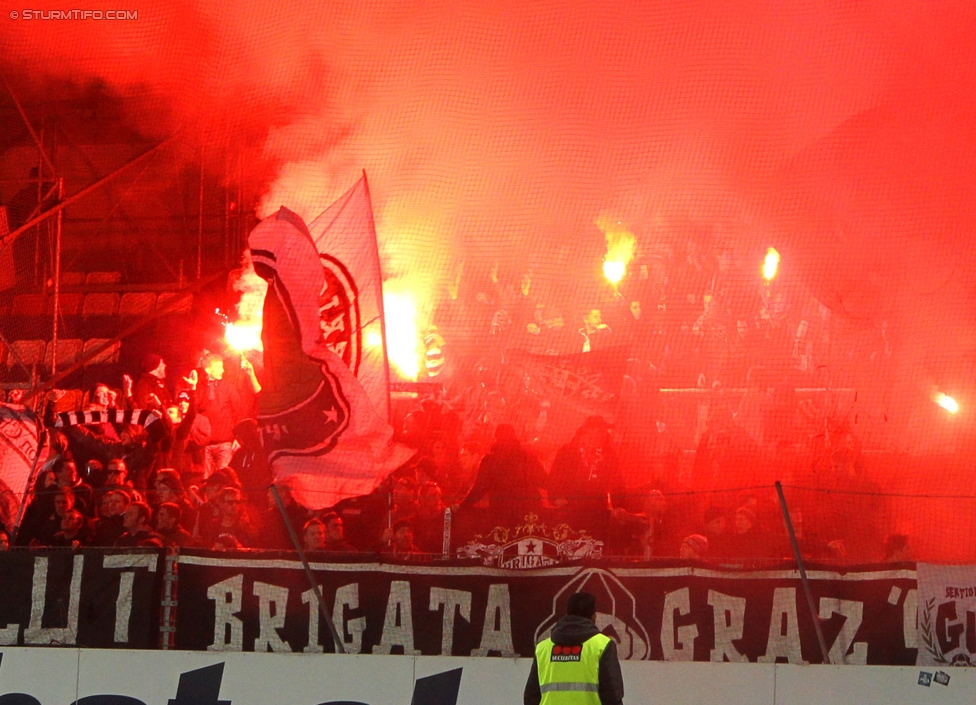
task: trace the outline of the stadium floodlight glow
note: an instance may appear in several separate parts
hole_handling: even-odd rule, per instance
[[[763,276],[767,282],[771,280],[776,276],[780,260],[780,255],[775,248],[770,247],[765,256],[762,271]]]
[[[605,260],[603,264],[603,273],[607,280],[614,284],[620,283],[626,271],[626,264],[623,262],[615,260]]]
[[[956,414],[959,410],[959,405],[952,397],[940,392],[934,395],[934,399],[935,403],[947,411],[951,414]]]

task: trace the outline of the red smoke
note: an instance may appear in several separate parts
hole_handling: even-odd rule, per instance
[[[867,327],[884,325],[900,348],[898,405],[928,398],[931,386],[965,382],[976,343],[974,333],[973,158],[976,141],[976,18],[969,3],[944,3],[935,14],[927,3],[900,1],[721,2],[362,2],[140,2],[137,21],[0,21],[4,73],[25,101],[83,95],[96,84],[120,97],[130,126],[155,140],[182,128],[187,143],[202,142],[217,155],[225,144],[244,152],[243,178],[260,198],[260,215],[284,204],[312,217],[366,170],[370,177],[387,276],[400,276],[423,265],[433,288],[442,290],[463,258],[467,275],[485,274],[495,260],[510,278],[532,266],[538,287],[576,295],[581,306],[603,283],[578,281],[577,274],[599,266],[605,247],[594,219],[608,212],[637,235],[639,253],[684,227],[762,251],[775,242],[785,261],[836,315]],[[895,397],[888,395],[874,411],[886,414]],[[101,10],[101,2],[81,2],[71,7]]]

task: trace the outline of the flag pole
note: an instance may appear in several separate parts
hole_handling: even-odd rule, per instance
[[[830,663],[827,649],[819,616],[816,609],[814,600],[792,522],[788,510],[781,483],[777,480],[774,485],[778,494],[783,515],[794,554],[800,574],[802,586],[805,594],[824,664]]]
[[[336,653],[345,653],[344,645],[332,620],[326,609],[320,587],[315,579],[298,537],[288,517],[276,485],[272,484],[270,489],[287,530],[290,539],[304,568],[305,573],[314,595],[320,614],[327,623],[335,645]]]

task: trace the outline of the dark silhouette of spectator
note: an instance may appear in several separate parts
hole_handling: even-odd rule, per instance
[[[277,503],[272,493],[269,489],[266,493],[266,508],[261,518],[261,539],[263,547],[268,548],[293,550],[293,544]],[[277,482],[276,487],[288,522],[297,536],[301,537],[302,531],[309,518],[309,512],[301,505],[296,500],[293,493],[297,479],[290,477]]]
[[[211,429],[210,441],[205,448],[205,473],[208,477],[215,469],[228,466],[233,456],[234,428],[244,417],[245,405],[240,391],[231,379],[225,378],[225,363],[223,357],[215,353],[209,353],[202,361],[203,373],[197,398],[199,413],[209,420]],[[196,376],[191,374],[191,379],[196,380]]]
[[[166,386],[166,364],[162,357],[154,353],[149,353],[143,359],[140,366],[140,376],[135,385],[130,403],[135,409],[149,409],[164,414],[166,408],[172,405],[172,397]]]
[[[50,545],[56,547],[63,547],[76,548],[89,545],[91,541],[91,526],[87,518],[77,509],[71,509],[65,513],[60,524],[61,530],[54,534]]]
[[[732,558],[752,559],[765,558],[772,556],[771,550],[775,548],[771,543],[769,536],[762,531],[758,523],[756,512],[747,506],[742,506],[736,510],[729,550]]]
[[[708,542],[709,557],[713,559],[728,557],[730,549],[731,535],[728,517],[723,509],[713,505],[705,509],[701,533],[707,538]]]
[[[311,518],[302,528],[302,546],[303,550],[306,554],[317,553],[324,551],[326,547],[326,529],[324,523],[320,520],[316,518]]]
[[[123,527],[125,531],[117,538],[114,545],[118,547],[144,547],[148,546],[163,547],[162,537],[151,528],[152,512],[148,504],[140,501],[136,501],[129,504],[123,514]]]
[[[217,536],[211,547],[212,550],[234,551],[238,551],[244,548],[243,544],[233,534],[225,533]]]
[[[60,459],[54,466],[58,486],[64,489],[70,489],[74,496],[74,506],[86,516],[94,518],[96,513],[92,487],[79,478],[75,461],[69,457]]]
[[[609,424],[601,417],[593,416],[588,418],[576,433],[572,441],[560,448],[553,462],[548,481],[548,498],[556,507],[564,510],[564,515],[574,528],[583,528],[598,536],[606,535],[610,514],[623,495],[624,489],[617,458],[610,444]]]
[[[119,490],[126,492],[132,501],[145,501],[142,495],[136,488],[128,475],[128,466],[125,460],[121,458],[114,458],[108,462],[106,470],[106,481],[100,492],[101,496],[110,491]]]
[[[409,520],[405,519],[401,519],[393,523],[389,531],[390,536],[388,547],[381,552],[385,555],[395,557],[415,556],[421,554],[421,550],[414,544],[414,533],[413,528]]]
[[[172,427],[171,441],[161,460],[165,467],[172,467],[182,476],[192,481],[201,481],[205,474],[204,448],[210,442],[211,432],[209,419],[199,414],[196,401],[197,393],[194,388],[178,392],[176,403],[165,408]]]
[[[125,511],[132,500],[129,494],[125,491],[116,489],[105,492],[100,499],[99,518],[95,521],[92,545],[99,546],[114,546],[117,539],[124,533],[125,529],[123,524]]]
[[[217,516],[207,529],[206,533],[201,533],[201,542],[205,545],[215,544],[219,536],[226,534],[233,535],[242,546],[255,547],[258,538],[257,534],[249,518],[246,504],[243,494],[238,487],[226,487],[221,491],[217,501]]]
[[[493,513],[520,520],[525,513],[539,510],[546,483],[545,471],[536,457],[524,449],[517,438],[515,428],[508,424],[499,424],[495,431],[495,442],[488,453],[482,458],[474,485],[460,505],[462,509],[483,506],[489,507]]]
[[[709,542],[706,536],[699,534],[693,534],[684,538],[679,547],[679,558],[686,560],[701,560],[707,556],[709,548]]]
[[[194,547],[195,542],[191,533],[185,529],[182,523],[182,514],[180,505],[172,502],[163,502],[156,510],[156,531],[161,537],[164,546],[177,547]]]
[[[914,560],[913,553],[910,545],[908,536],[904,534],[892,534],[887,537],[884,543],[882,561],[885,562],[910,562]]]
[[[410,520],[414,533],[415,543],[422,552],[434,554],[442,552],[443,548],[445,504],[443,504],[441,488],[434,482],[428,481],[420,488],[418,511]]]
[[[72,490],[68,488],[58,488],[53,494],[53,512],[40,526],[36,536],[32,540],[30,545],[43,546],[51,546],[55,535],[62,529],[62,522],[66,514],[74,508],[75,499]]]
[[[419,509],[419,487],[415,478],[407,476],[398,478],[393,485],[391,518],[393,522],[399,519],[407,519],[415,515]]]
[[[157,472],[154,484],[155,494],[154,508],[164,503],[174,503],[180,508],[180,522],[185,525],[194,526],[196,519],[197,511],[185,492],[180,476],[174,468],[163,468]]]
[[[212,545],[213,539],[219,532],[214,527],[218,519],[220,509],[218,500],[223,490],[229,487],[240,488],[240,482],[235,472],[230,468],[219,468],[203,484],[203,501],[198,507],[197,517],[192,534],[204,545]],[[190,496],[196,496],[195,487],[190,487]]]
[[[322,517],[321,520],[325,528],[325,544],[323,550],[331,552],[355,552],[356,548],[345,538],[344,525],[343,519],[336,512],[329,512]]]
[[[56,475],[53,470],[44,470],[39,473],[32,489],[32,497],[25,510],[16,538],[16,546],[27,546],[39,536],[43,526],[54,512],[54,495],[58,491]]]

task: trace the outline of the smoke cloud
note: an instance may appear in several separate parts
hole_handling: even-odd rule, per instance
[[[139,2],[136,21],[1,21],[2,71],[26,95],[71,94],[98,83],[122,97],[132,126],[157,138],[181,128],[207,144],[245,144],[245,180],[262,185],[256,214],[263,216],[285,204],[310,221],[365,171],[371,183],[385,274],[390,279],[418,277],[430,312],[463,262],[465,277],[485,277],[495,263],[510,280],[529,267],[541,287],[593,296],[598,285],[566,283],[581,271],[598,271],[607,245],[595,221],[607,216],[635,235],[640,256],[683,227],[708,233],[705,246],[728,241],[760,256],[772,244],[784,255],[784,271],[793,271],[837,315],[864,326],[885,326],[904,352],[899,362],[917,387],[947,383],[971,372],[974,335],[973,159],[976,143],[976,16],[967,2],[947,2],[934,14],[926,4],[904,0],[777,2],[543,2],[411,0],[404,2]]]

